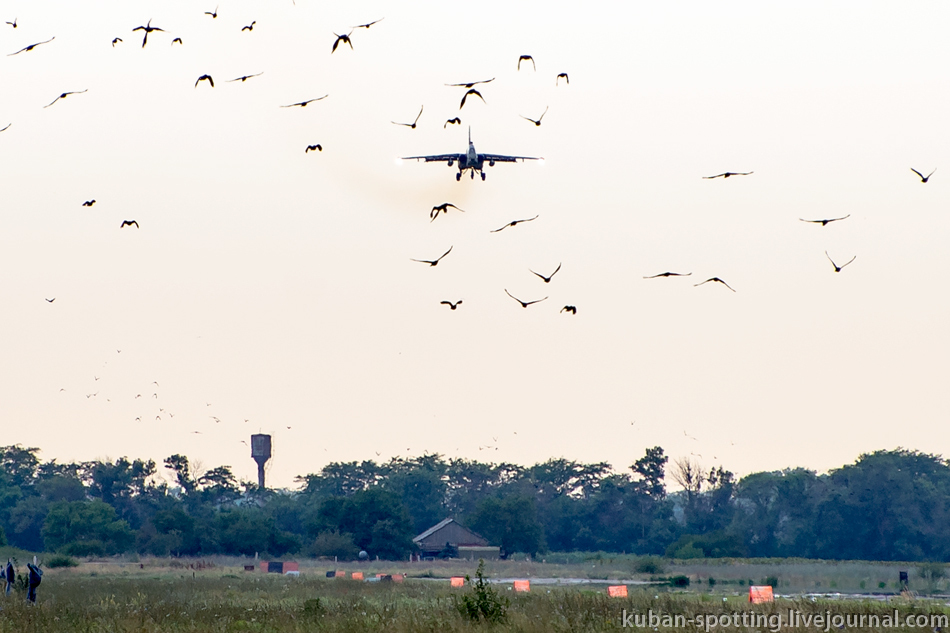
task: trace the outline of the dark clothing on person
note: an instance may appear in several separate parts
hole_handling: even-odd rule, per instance
[[[31,603],[36,603],[36,588],[40,585],[43,571],[33,564],[28,564],[29,572],[29,578],[27,600]]]
[[[5,592],[8,596],[12,591],[15,580],[15,571],[13,566],[12,561],[8,560],[8,563],[5,569],[4,574],[4,578],[6,582]]]

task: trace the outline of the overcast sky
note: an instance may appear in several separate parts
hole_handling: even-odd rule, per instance
[[[163,458],[179,452],[207,468],[229,463],[240,478],[255,479],[248,435],[262,430],[275,436],[269,483],[281,487],[329,462],[430,454],[529,464],[555,457],[627,467],[651,445],[738,473],[802,466],[822,471],[853,461],[861,452],[899,447],[946,452],[950,243],[947,44],[950,4],[936,2],[654,3],[481,2],[139,1],[1,0],[0,46],[0,146],[0,443],[41,447],[43,459]],[[398,156],[463,152],[469,127],[478,152],[542,156],[546,161],[496,165],[474,182],[442,164],[395,161]],[[492,79],[459,111],[463,89],[443,84]],[[332,53],[334,34],[384,17]],[[429,221],[430,208],[445,201],[463,208]],[[521,54],[533,54],[538,69],[515,68]],[[452,252],[434,268],[410,259],[434,259],[452,246]],[[666,271],[692,273],[688,278],[642,279]],[[136,26],[157,25],[145,48]],[[755,172],[749,176],[703,180],[724,171]],[[524,300],[548,299],[523,310],[504,290]],[[424,105],[416,130],[391,124],[413,120]],[[799,221],[848,216],[826,226]],[[279,106],[328,95],[304,108]],[[529,271],[546,274],[562,267],[548,285]],[[857,258],[837,275],[825,252],[839,264]],[[736,290],[715,283],[693,286],[715,275]],[[15,55],[8,54],[55,36],[53,41]],[[924,185],[911,169],[936,174]],[[539,218],[492,234],[507,222]],[[455,312],[439,302],[463,299]]]

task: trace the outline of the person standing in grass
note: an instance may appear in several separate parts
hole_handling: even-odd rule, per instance
[[[5,593],[8,596],[12,591],[15,580],[15,572],[13,564],[11,559],[9,559],[5,569],[4,576],[6,582]]]
[[[28,565],[29,573],[29,579],[27,599],[31,604],[35,604],[36,600],[36,589],[41,582],[43,572],[40,568],[30,562]]]

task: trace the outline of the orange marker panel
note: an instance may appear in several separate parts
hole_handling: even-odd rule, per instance
[[[771,586],[765,585],[767,586],[751,586],[749,593],[749,602],[757,604],[759,603],[774,602],[773,589]]]
[[[530,580],[515,580],[513,584],[514,591],[519,592],[530,592]]]
[[[608,596],[613,597],[627,597],[628,593],[627,591],[628,589],[626,585],[620,585],[616,586],[608,586],[607,588]]]
[[[450,578],[450,587],[464,587],[464,577],[457,576]]]

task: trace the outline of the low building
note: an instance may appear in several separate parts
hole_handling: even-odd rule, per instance
[[[451,518],[447,518],[415,537],[413,541],[419,549],[417,556],[421,559],[447,558],[452,557],[475,559],[482,558],[490,559],[499,557],[500,548],[496,546],[490,546],[487,539],[469,530]]]

